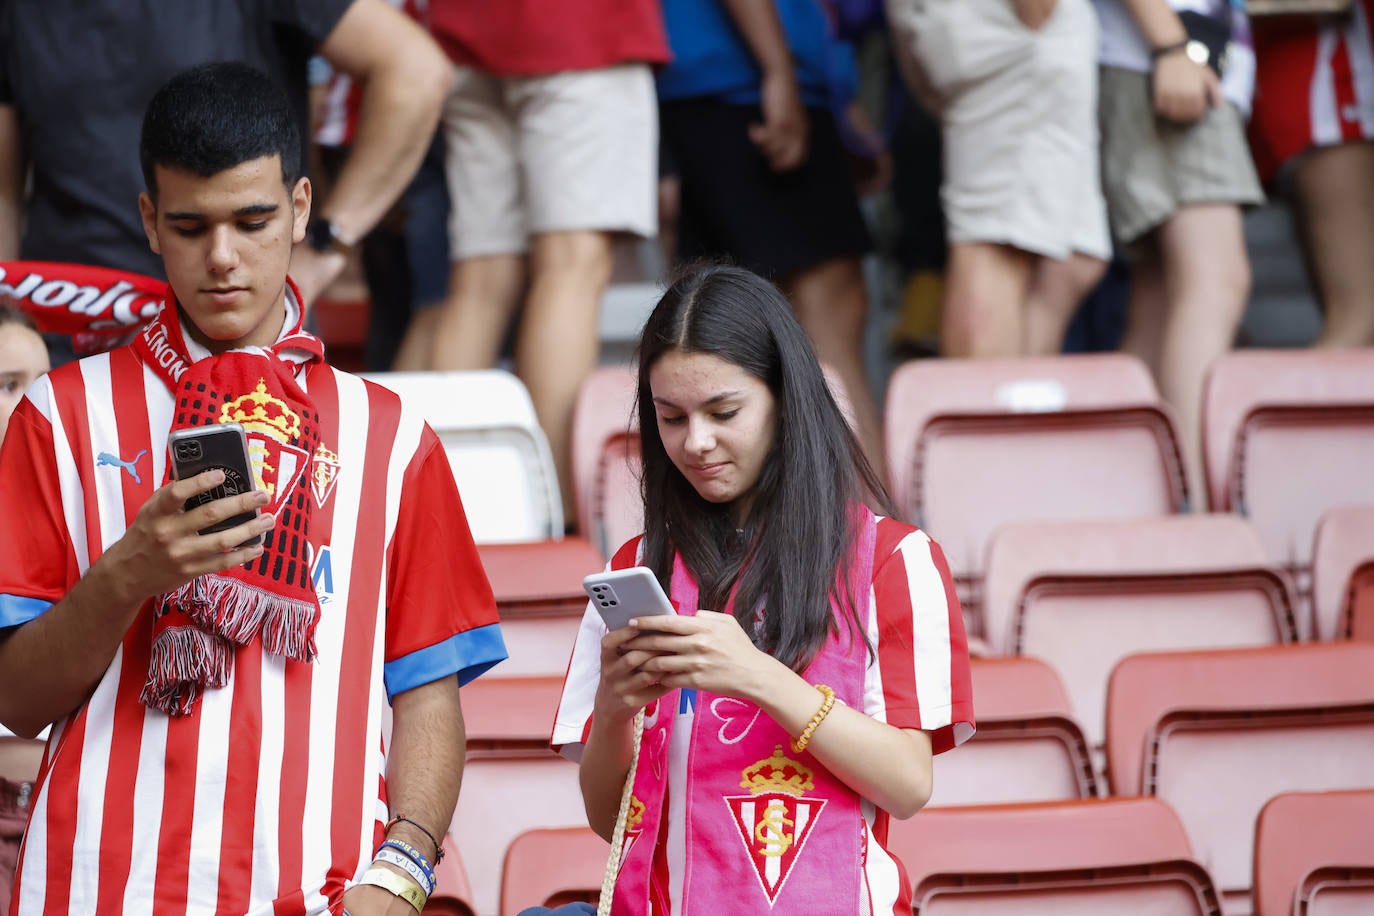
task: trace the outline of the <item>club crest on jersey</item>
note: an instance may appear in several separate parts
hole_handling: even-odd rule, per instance
[[[301,434],[301,419],[286,403],[267,392],[265,380],[260,379],[255,391],[226,402],[221,408],[220,423],[235,422],[244,426],[247,439],[249,455],[254,471],[256,486],[269,494],[270,500],[266,509],[274,516],[278,515],[291,493],[294,483],[305,470],[309,457],[304,450],[290,443]]]
[[[333,492],[341,466],[339,460],[339,456],[321,443],[316,449],[311,462],[311,489],[318,507],[322,508]]]
[[[632,795],[627,812],[622,849],[618,869],[623,868],[625,863],[629,858],[630,850],[642,834],[642,823],[645,810],[644,802]]]
[[[826,804],[825,799],[805,798],[805,792],[815,788],[811,771],[798,762],[784,756],[781,745],[777,745],[772,756],[757,762],[742,771],[741,787],[750,790],[748,795],[725,797],[744,847],[752,862],[770,907],[774,904],[814,825]]]

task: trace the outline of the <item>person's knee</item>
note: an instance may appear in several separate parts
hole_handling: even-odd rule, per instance
[[[534,238],[531,261],[531,268],[535,278],[557,277],[566,282],[581,282],[594,285],[603,285],[609,281],[613,260],[612,241],[609,233],[595,230],[578,230],[541,233]]]

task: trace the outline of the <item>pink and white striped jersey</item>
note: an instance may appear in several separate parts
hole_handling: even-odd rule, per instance
[[[21,856],[11,914],[164,913],[311,914],[341,911],[342,892],[371,862],[386,816],[384,715],[389,696],[455,673],[465,683],[506,656],[491,591],[476,553],[444,450],[432,430],[385,389],[317,363],[302,381],[323,417],[321,446],[311,458],[311,568],[322,611],[316,637],[320,656],[309,665],[266,654],[256,640],[237,651],[229,685],[206,691],[193,714],[175,719],[138,703],[148,666],[152,613],[145,604],[88,702],[53,728]],[[173,401],[165,383],[128,347],[61,367],[34,385],[14,415],[0,455],[0,540],[9,545],[0,564],[0,627],[18,626],[46,612],[126,529],[139,507],[164,479]]]
[[[962,614],[943,553],[937,544],[921,531],[891,518],[878,518],[873,578],[868,600],[867,636],[877,652],[866,673],[863,713],[897,727],[929,731],[935,754],[965,742],[975,731],[967,645]],[[600,642],[607,629],[589,603],[577,637],[553,729],[552,744],[566,756],[578,761],[588,731],[600,672]],[[868,828],[859,916],[905,916],[911,912],[911,891],[903,868],[886,848],[889,814],[865,800],[861,806]],[[676,722],[669,750],[668,835],[654,867],[667,869],[676,905],[684,860],[681,800],[684,793],[692,721],[698,713],[694,691],[678,691]],[[625,568],[638,562],[639,538],[626,544],[611,561],[610,568]]]

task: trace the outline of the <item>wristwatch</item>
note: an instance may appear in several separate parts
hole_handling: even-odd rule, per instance
[[[343,239],[332,221],[326,218],[321,218],[311,222],[307,228],[306,241],[312,248],[321,253],[326,253],[332,250],[348,256],[354,246]]]
[[[1194,63],[1200,66],[1208,66],[1211,62],[1211,53],[1205,42],[1190,38],[1179,42],[1153,49],[1150,56],[1152,60],[1157,60],[1162,57],[1181,51]]]

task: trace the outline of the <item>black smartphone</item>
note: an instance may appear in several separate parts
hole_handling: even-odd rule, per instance
[[[224,471],[224,480],[220,485],[187,499],[184,508],[189,511],[215,500],[248,492],[256,488],[244,428],[239,423],[219,423],[211,425],[176,430],[170,433],[168,442],[174,477],[179,480],[195,476],[212,468]],[[257,517],[260,511],[254,509],[221,521],[200,531],[202,535],[223,531],[245,523]],[[245,546],[262,541],[260,533],[238,546]]]

